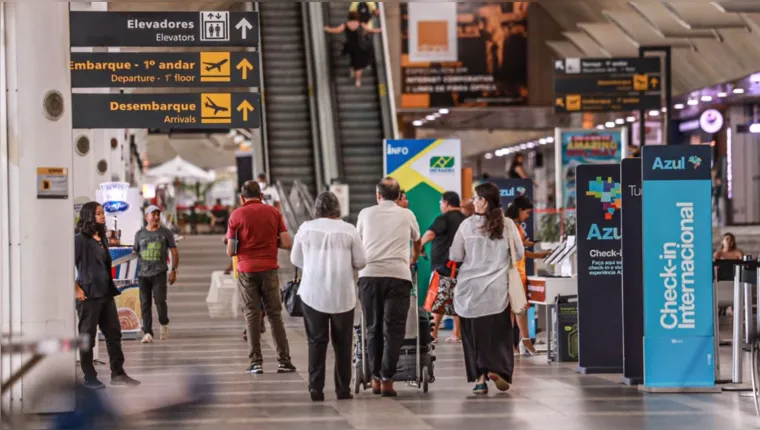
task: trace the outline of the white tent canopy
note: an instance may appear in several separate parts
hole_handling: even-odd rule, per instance
[[[170,182],[177,178],[185,182],[209,183],[215,181],[215,176],[214,172],[207,171],[183,159],[177,155],[175,158],[152,169],[147,172],[147,176],[155,182],[162,183]]]

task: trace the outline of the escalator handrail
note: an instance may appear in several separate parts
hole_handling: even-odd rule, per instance
[[[390,123],[385,128],[387,133],[389,126],[391,129],[388,138],[399,139],[399,131],[395,95],[395,90],[393,84],[392,63],[390,59],[390,53],[389,49],[386,18],[384,6],[383,2],[378,2],[379,12],[379,18],[382,31],[379,40],[376,44],[379,43],[383,61],[382,68],[385,79],[386,93],[386,102],[389,110],[388,114]]]
[[[290,202],[288,194],[285,193],[285,189],[281,182],[277,181],[275,185],[277,191],[281,197],[281,205],[283,216],[285,220],[287,228],[292,234],[296,233],[300,225],[296,216],[294,212],[293,207]]]
[[[307,83],[309,90],[308,96],[310,119],[312,135],[312,148],[314,155],[314,171],[315,173],[314,182],[318,191],[323,188],[325,182],[323,177],[322,162],[322,151],[320,150],[319,115],[315,93],[314,89],[315,85],[314,54],[313,43],[311,39],[311,23],[308,3],[302,1],[301,6],[301,14],[302,20],[304,49],[307,78]]]
[[[330,84],[330,93],[333,100],[331,113],[333,118],[335,147],[339,149],[342,145],[339,127],[339,122],[340,114],[337,101],[338,88],[333,71],[337,68],[332,54],[332,42],[329,38],[334,36],[323,33],[325,38],[325,44],[326,50],[325,54],[327,62],[329,66],[327,72]],[[336,151],[336,160],[337,164],[338,178],[331,178],[343,182],[345,175],[343,157],[342,151]],[[326,26],[331,26],[329,3],[320,2],[323,14],[323,20]]]
[[[300,181],[295,181],[294,186],[303,205],[311,219],[315,219],[315,198],[311,194],[308,189],[306,185]]]

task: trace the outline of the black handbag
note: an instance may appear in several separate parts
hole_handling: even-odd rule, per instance
[[[303,315],[301,299],[298,293],[300,283],[300,279],[296,268],[294,279],[286,284],[282,290],[282,300],[286,310],[291,317],[302,317]]]

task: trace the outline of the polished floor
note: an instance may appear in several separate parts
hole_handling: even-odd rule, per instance
[[[521,430],[750,429],[760,425],[750,401],[734,393],[682,395],[648,395],[615,382],[615,377],[583,376],[577,374],[572,366],[547,365],[544,357],[518,358],[513,388],[507,393],[477,397],[470,394],[471,386],[465,382],[461,346],[444,344],[437,347],[436,380],[428,394],[399,384],[400,396],[396,399],[381,399],[364,392],[351,401],[336,401],[328,386],[326,403],[311,403],[306,388],[307,369],[306,342],[301,320],[291,319],[286,321],[294,362],[298,368],[297,374],[278,375],[272,340],[267,334],[264,341],[265,375],[247,376],[247,348],[242,338],[242,321],[210,319],[205,301],[212,271],[224,269],[228,263],[219,237],[188,237],[180,245],[182,263],[177,285],[170,288],[171,339],[144,346],[134,341],[125,342],[128,373],[144,382],[141,387],[125,390],[108,389],[107,394],[124,406],[132,403],[136,409],[159,405],[177,392],[181,380],[187,372],[203,371],[213,377],[212,381],[195,388],[196,392],[215,392],[214,398],[207,404],[189,407],[180,415],[140,413],[130,418],[130,428],[150,429],[277,430],[303,429],[320,430],[367,429],[476,429],[480,430],[512,428]],[[101,358],[108,359],[101,343]],[[286,268],[281,277],[285,279],[289,274]]]

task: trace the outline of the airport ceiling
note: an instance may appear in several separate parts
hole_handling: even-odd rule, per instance
[[[655,1],[591,0],[568,1],[539,0],[540,4],[564,30],[564,39],[547,42],[559,57],[613,57],[638,56],[639,46],[672,46],[673,79],[672,86],[675,95],[743,77],[760,70],[760,0],[715,2],[706,0]]]

